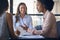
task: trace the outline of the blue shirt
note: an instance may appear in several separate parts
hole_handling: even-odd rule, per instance
[[[23,19],[20,17],[19,16],[19,21],[16,23],[15,24],[16,18],[14,16],[13,19],[14,20],[13,23],[14,28],[15,28],[21,25],[24,26],[24,24],[26,24],[28,28],[32,29],[33,28],[32,23],[32,19],[29,15],[25,15]]]

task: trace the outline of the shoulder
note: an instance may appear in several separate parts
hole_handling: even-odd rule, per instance
[[[6,13],[6,16],[7,20],[12,19],[12,14],[10,13]]]
[[[10,26],[12,25],[12,15],[11,13],[6,13],[6,17],[8,25]],[[11,24],[11,25],[10,25],[10,24]]]
[[[31,16],[30,15],[26,15],[27,18],[31,18]]]
[[[54,14],[50,12],[48,15],[48,19],[53,20],[53,21],[56,20],[55,15]]]
[[[49,12],[48,14],[49,15],[47,16],[52,18],[56,16],[51,12]]]
[[[12,17],[12,14],[10,13],[6,13],[7,15],[7,17]]]
[[[26,15],[26,19],[30,21],[32,21],[32,17],[30,15]]]

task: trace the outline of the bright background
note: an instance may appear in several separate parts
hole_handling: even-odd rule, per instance
[[[29,14],[41,14],[43,13],[38,13],[37,9],[36,8],[36,0],[13,0],[13,14],[16,14],[18,5],[20,4],[18,3],[24,2],[27,6],[27,13]],[[34,27],[37,25],[42,25],[43,21],[42,17],[44,16],[32,16],[34,15],[30,16],[32,17],[33,28]],[[54,4],[55,2],[53,10],[51,11],[55,14],[60,14],[60,0],[54,0]],[[60,21],[60,16],[56,16],[56,21]],[[9,2],[9,7],[8,12],[10,12],[10,0],[8,0]]]

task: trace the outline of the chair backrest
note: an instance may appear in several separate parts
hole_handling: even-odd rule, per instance
[[[57,29],[58,37],[60,37],[60,21],[57,21],[56,23]]]

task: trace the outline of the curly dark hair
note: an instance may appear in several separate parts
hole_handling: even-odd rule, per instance
[[[37,1],[42,3],[45,7],[45,9],[51,11],[52,10],[54,5],[54,1],[52,0],[37,0]]]
[[[0,0],[0,16],[2,13],[3,12],[7,10],[9,5],[8,4],[8,0]]]

